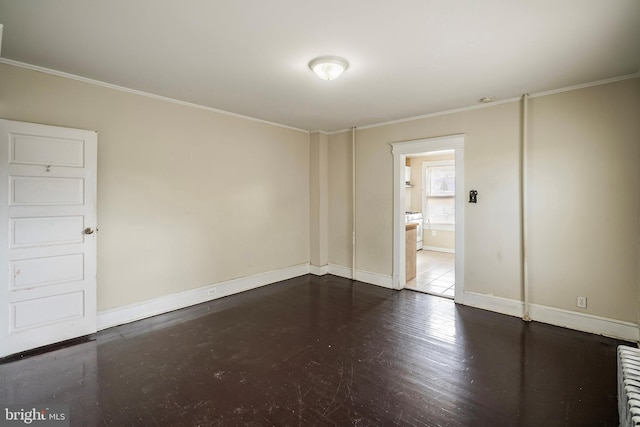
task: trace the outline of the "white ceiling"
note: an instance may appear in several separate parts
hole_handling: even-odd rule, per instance
[[[325,0],[318,2],[294,0],[48,0],[0,0],[0,24],[4,24],[1,57],[13,60],[302,129],[331,131],[476,105],[480,97],[493,96],[501,100],[640,72],[640,0],[399,0]],[[320,55],[337,55],[346,58],[351,66],[340,79],[329,82],[318,79],[308,68],[309,61]]]

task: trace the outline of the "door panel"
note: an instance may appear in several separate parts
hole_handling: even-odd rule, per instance
[[[50,166],[84,167],[84,162],[85,149],[83,139],[75,139],[59,137],[48,137],[40,135],[29,134],[28,129],[24,129],[28,132],[23,133],[19,131],[11,133],[10,138],[10,164],[22,164]]]
[[[72,255],[54,256],[41,258],[27,259],[10,261],[9,289],[33,288],[40,286],[83,280],[84,276],[84,258],[83,254],[76,254]]]
[[[97,137],[96,132],[0,120],[0,264],[4,266],[0,273],[0,357],[92,333],[96,331],[96,233],[85,234],[85,227],[96,228],[96,183]]]
[[[78,292],[41,297],[15,303],[12,303],[13,321],[9,328],[13,331],[36,326],[47,325],[65,320],[74,319],[82,317],[84,313],[84,298],[83,291],[76,291]]]
[[[84,180],[80,178],[56,178],[34,177],[12,177],[10,185],[10,206],[64,205],[83,205]]]
[[[11,248],[30,246],[57,244],[79,243],[83,242],[84,234],[82,233],[84,220],[83,216],[72,216],[64,217],[21,218],[15,219],[10,218]]]

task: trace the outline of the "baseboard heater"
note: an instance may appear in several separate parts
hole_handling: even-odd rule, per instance
[[[618,403],[620,427],[640,427],[640,349],[627,346],[618,346],[617,357],[618,389]]]

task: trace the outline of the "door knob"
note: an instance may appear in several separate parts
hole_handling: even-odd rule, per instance
[[[84,233],[88,235],[92,234],[94,233],[94,229],[90,227],[88,227],[84,229]]]

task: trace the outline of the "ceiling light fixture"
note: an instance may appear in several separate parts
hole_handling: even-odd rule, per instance
[[[479,99],[479,102],[484,103],[490,103],[495,101],[497,99],[493,96],[487,96],[489,97],[484,97]]]
[[[309,68],[315,72],[322,80],[335,80],[348,68],[349,64],[345,59],[334,56],[327,56],[314,59],[309,64]]]

